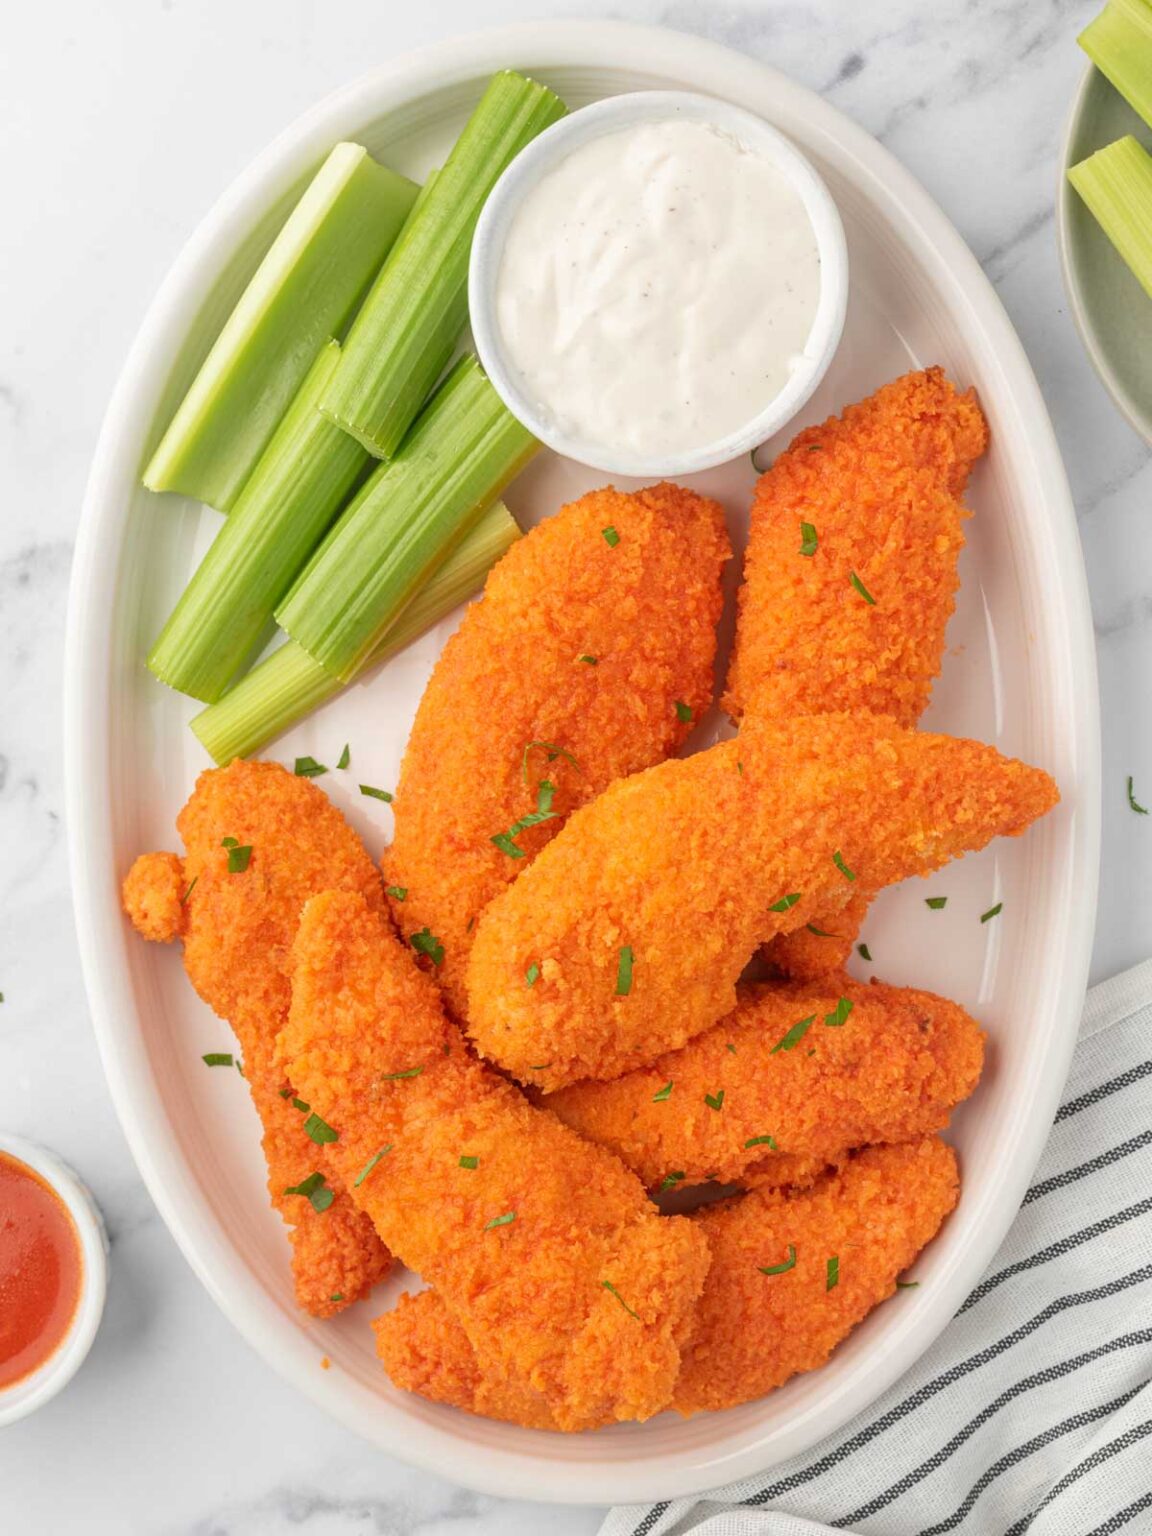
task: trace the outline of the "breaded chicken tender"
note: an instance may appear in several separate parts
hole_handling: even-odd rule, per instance
[[[436,1289],[467,1335],[483,1370],[538,1392],[561,1429],[573,1430],[613,1420],[645,1419],[667,1405],[678,1373],[680,1350],[709,1263],[706,1239],[688,1220],[660,1217],[638,1180],[609,1153],[587,1143],[549,1114],[530,1105],[515,1086],[474,1059],[443,1011],[436,987],[382,918],[359,894],[333,891],[307,904],[296,941],[292,1009],[280,1045],[292,1082],[339,1137],[328,1148],[337,1173],[397,1255]]]
[[[584,1081],[543,1098],[543,1104],[585,1138],[612,1149],[651,1189],[697,1184],[711,1177],[722,1183],[742,1181],[749,1172],[762,1184],[783,1163],[779,1183],[796,1182],[784,1175],[795,1158],[815,1160],[817,1167],[842,1160],[848,1148],[914,1139],[945,1128],[952,1109],[975,1089],[983,1061],[983,1036],[977,1023],[957,1004],[929,993],[834,975],[820,983],[742,987],[736,1011],[687,1045],[611,1082]]]
[[[737,719],[754,708],[773,717],[829,711],[868,711],[911,727],[923,713],[942,660],[945,631],[958,585],[957,564],[967,512],[960,500],[972,465],[987,447],[987,427],[973,391],[959,394],[938,367],[901,376],[841,415],[801,432],[758,482],[752,511],[736,638],[724,706]],[[811,524],[815,539],[804,540],[800,523]],[[869,602],[852,582],[853,574],[873,601]]]
[[[943,658],[946,627],[954,607],[966,509],[960,502],[972,465],[987,448],[987,428],[973,391],[957,392],[938,367],[899,377],[841,415],[802,432],[757,483],[725,706],[736,720],[753,708],[773,718],[827,711],[868,711],[912,727],[925,709]],[[775,939],[767,948],[766,959],[793,978],[811,979],[845,964],[874,891],[861,892],[849,911],[817,915],[812,925]]]
[[[127,914],[145,938],[164,942],[183,937],[185,970],[197,992],[234,1030],[241,1048],[245,1078],[263,1125],[271,1201],[290,1228],[297,1304],[317,1317],[329,1316],[362,1297],[390,1268],[390,1257],[371,1224],[333,1179],[324,1186],[333,1197],[326,1209],[316,1209],[306,1195],[286,1193],[326,1169],[325,1152],[304,1134],[305,1115],[293,1106],[287,1081],[275,1055],[275,1040],[289,1012],[291,946],[304,902],[317,892],[336,887],[358,892],[375,910],[384,907],[379,872],[342,816],[315,785],[274,763],[235,761],[227,768],[203,772],[176,823],[187,854],[155,853],[140,856],[124,881],[122,896]],[[243,848],[251,849],[244,868],[230,872],[230,852],[223,841],[236,840],[235,866],[244,862]]]
[[[618,782],[573,818],[518,882],[489,906],[479,922],[468,970],[468,1028],[480,1051],[519,1079],[549,1092],[582,1078],[616,1078],[705,1031],[734,1008],[739,974],[760,944],[848,901],[856,887],[872,888],[927,872],[999,835],[1018,835],[1059,799],[1049,776],[979,743],[903,730],[894,723],[866,715],[823,715],[774,723],[749,719],[738,739]]]
[[[455,1013],[464,1009],[463,977],[475,921],[487,903],[513,881],[563,824],[565,817],[613,781],[674,754],[712,698],[716,629],[722,606],[720,573],[731,552],[719,505],[666,483],[630,494],[609,489],[593,492],[565,507],[517,542],[490,573],[482,600],[472,605],[442,653],[422,698],[405,754],[394,803],[395,837],[383,860],[387,886],[406,894],[392,899],[393,915],[404,936],[427,929],[444,947],[438,978]]]
[[[672,1403],[683,1415],[734,1406],[771,1392],[795,1374],[820,1367],[849,1332],[895,1290],[897,1278],[926,1246],[956,1203],[959,1190],[955,1156],[943,1142],[931,1137],[911,1144],[867,1149],[804,1192],[756,1192],[701,1209],[689,1219],[707,1236],[713,1257]],[[451,1407],[532,1428],[556,1428],[541,1398],[494,1380],[481,1369],[468,1338],[433,1290],[401,1298],[401,1305],[374,1322],[379,1356],[395,1385]]]
[[[877,1305],[895,1292],[897,1279],[935,1235],[958,1200],[959,1186],[955,1153],[935,1137],[916,1142],[868,1149],[805,1192],[757,1191],[700,1211],[692,1220],[705,1232],[714,1257],[711,1272],[697,1311],[697,1329],[687,1349],[672,1405],[683,1415],[731,1407],[765,1395],[795,1375],[822,1366],[839,1343]]]

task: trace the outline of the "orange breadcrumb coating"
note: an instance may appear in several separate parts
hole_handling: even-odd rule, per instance
[[[983,1036],[977,1023],[958,1005],[929,993],[831,975],[821,983],[743,988],[736,1011],[686,1045],[612,1082],[581,1082],[544,1098],[544,1105],[585,1138],[611,1149],[652,1189],[674,1171],[689,1185],[711,1176],[721,1182],[737,1182],[754,1163],[759,1176],[790,1156],[836,1162],[848,1147],[908,1140],[945,1128],[952,1108],[975,1089],[983,1061]],[[779,1044],[805,1018],[811,1021],[786,1049]],[[771,1135],[777,1150],[749,1142]],[[667,1098],[655,1099],[668,1082],[674,1086]]]
[[[1059,798],[1050,777],[979,743],[903,730],[890,721],[864,715],[824,715],[775,723],[749,719],[738,739],[618,782],[576,815],[512,888],[490,905],[479,922],[468,971],[469,1029],[481,1052],[520,1079],[550,1091],[585,1077],[614,1078],[684,1044],[733,1010],[739,973],[759,944],[849,900],[855,886],[875,888],[913,874],[926,874],[997,835],[1018,835]],[[524,983],[530,965],[540,966],[535,986]]]
[[[942,658],[946,625],[953,609],[965,509],[959,501],[974,461],[986,450],[988,430],[973,391],[958,395],[939,367],[902,376],[829,421],[801,432],[759,481],[752,511],[734,654],[724,706],[737,718],[754,708],[770,716],[865,710],[913,726],[923,712]],[[801,521],[813,524],[819,545],[812,556],[801,555]],[[870,605],[852,585],[854,572],[875,602]]]
[[[697,1312],[697,1331],[685,1355],[672,1406],[683,1414],[726,1408],[761,1397],[797,1374],[820,1367],[846,1335],[877,1305],[895,1292],[897,1279],[933,1237],[958,1200],[959,1186],[955,1154],[942,1141],[931,1137],[915,1143],[867,1149],[808,1191],[790,1194],[760,1190],[700,1211],[693,1219],[706,1234],[715,1259]],[[782,1274],[764,1275],[760,1269],[785,1262],[794,1246],[796,1265]],[[837,1283],[829,1290],[828,1260],[839,1259]]]
[[[427,1290],[414,1294],[404,1293],[395,1308],[373,1321],[377,1353],[394,1386],[473,1414],[533,1428],[554,1430],[558,1427],[545,1399],[523,1381],[482,1372],[468,1336],[436,1291]]]
[[[900,377],[836,417],[802,432],[759,480],[753,504],[736,636],[725,704],[735,718],[754,708],[771,717],[840,710],[890,715],[909,727],[920,719],[942,661],[946,626],[953,610],[966,510],[960,501],[972,464],[987,447],[987,428],[973,391],[958,394],[939,367]],[[863,892],[844,914],[817,914],[813,926],[833,935],[825,939],[805,928],[775,938],[766,949],[767,960],[795,979],[814,979],[846,962],[873,892]],[[816,528],[815,554],[801,555],[801,521]],[[854,571],[875,603],[870,605],[851,583]]]
[[[692,728],[676,708],[679,701],[697,720],[712,700],[715,630],[723,606],[719,575],[731,552],[719,505],[667,483],[631,493],[600,489],[565,507],[517,542],[490,573],[482,601],[472,605],[444,650],[425,690],[407,747],[394,803],[395,838],[384,859],[385,883],[408,892],[402,901],[393,900],[393,916],[405,937],[426,927],[442,941],[446,956],[437,976],[454,1011],[464,1010],[463,976],[475,921],[489,901],[515,879],[562,825],[565,817],[615,780],[674,754]],[[553,818],[516,834],[524,859],[505,853],[491,841],[536,808],[541,780],[554,784]],[[602,534],[614,527],[619,541],[611,547]],[[548,743],[569,755],[552,755]]]
[[[139,933],[149,941],[168,943],[182,932],[184,920],[184,908],[181,899],[187,884],[181,859],[175,853],[157,852],[138,856],[123,883],[122,898],[124,910]]]
[[[125,910],[144,937],[165,940],[183,933],[185,968],[198,994],[233,1027],[241,1048],[245,1077],[262,1123],[272,1202],[290,1228],[296,1296],[300,1306],[315,1316],[328,1316],[359,1299],[389,1270],[390,1258],[367,1219],[332,1180],[335,1197],[326,1211],[316,1212],[305,1196],[284,1194],[317,1171],[326,1171],[325,1153],[303,1133],[304,1117],[282,1094],[287,1081],[275,1055],[275,1042],[290,1005],[289,953],[303,904],[312,893],[338,886],[357,891],[378,910],[383,904],[378,871],[343,817],[315,785],[274,763],[236,761],[226,768],[202,773],[176,824],[187,851],[182,862],[175,854],[145,854],[137,860],[122,887]],[[229,874],[225,836],[253,849],[246,871]]]
[[[645,1419],[667,1405],[677,1374],[682,1343],[708,1266],[707,1242],[688,1220],[660,1217],[637,1179],[608,1152],[586,1143],[546,1112],[532,1107],[513,1084],[475,1060],[442,1010],[436,987],[380,916],[358,894],[332,891],[307,903],[296,940],[292,1009],[280,1045],[295,1087],[340,1135],[328,1149],[335,1169],[397,1255],[436,1288],[467,1334],[486,1372],[515,1379],[540,1394],[561,1428],[572,1430],[616,1419]]]
[[[686,1349],[673,1403],[684,1414],[733,1406],[770,1392],[798,1372],[815,1369],[870,1310],[894,1292],[896,1279],[931,1239],[959,1196],[953,1151],[934,1137],[910,1144],[868,1149],[806,1191],[755,1193],[700,1209],[691,1219],[707,1236],[714,1258],[696,1313],[695,1331]],[[545,1402],[537,1395],[484,1373],[468,1338],[434,1290],[402,1298],[399,1306],[374,1322],[379,1355],[395,1386],[464,1411],[533,1428],[556,1429]],[[796,1249],[795,1268],[767,1277],[760,1269],[787,1262],[790,1246]],[[838,1283],[828,1290],[828,1258],[839,1258]]]

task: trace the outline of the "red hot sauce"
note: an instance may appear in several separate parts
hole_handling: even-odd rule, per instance
[[[32,1373],[54,1353],[67,1334],[79,1301],[82,1279],[82,1260],[79,1236],[67,1208],[52,1188],[30,1166],[0,1151],[0,1391]]]

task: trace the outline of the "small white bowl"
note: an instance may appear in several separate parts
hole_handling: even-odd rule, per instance
[[[754,114],[707,96],[675,91],[643,91],[610,97],[572,113],[545,131],[511,162],[487,200],[476,229],[470,257],[469,298],[471,327],[479,357],[492,383],[510,410],[536,437],[559,454],[608,473],[645,478],[691,474],[742,457],[783,428],[805,404],[820,383],[839,345],[846,313],[848,289],[848,252],[839,213],[828,189],[810,162],[789,140]],[[508,361],[496,315],[496,289],[508,232],[527,192],[573,151],[595,139],[640,122],[665,121],[673,117],[714,125],[767,158],[799,194],[814,231],[821,264],[820,295],[813,324],[801,354],[802,363],[772,402],[736,431],[719,440],[662,457],[641,457],[569,436],[524,393],[517,370]]]
[[[60,1391],[77,1372],[90,1350],[103,1312],[106,1294],[108,1245],[102,1217],[88,1189],[65,1163],[41,1146],[20,1138],[0,1134],[0,1151],[30,1168],[52,1187],[66,1207],[75,1227],[81,1250],[80,1295],[68,1330],[54,1352],[35,1371],[0,1391],[0,1428],[12,1423],[39,1409]]]

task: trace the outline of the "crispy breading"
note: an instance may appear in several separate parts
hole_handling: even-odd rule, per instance
[[[270,1199],[290,1228],[297,1302],[314,1316],[328,1316],[359,1299],[389,1270],[390,1258],[371,1225],[332,1178],[333,1200],[326,1210],[316,1211],[305,1196],[285,1193],[326,1167],[325,1152],[304,1134],[305,1116],[283,1095],[288,1082],[275,1056],[275,1042],[290,1005],[289,967],[292,941],[305,899],[333,886],[357,891],[377,910],[384,906],[379,874],[355,834],[317,786],[274,763],[236,761],[226,768],[204,772],[176,824],[187,851],[182,861],[171,853],[141,855],[123,883],[123,903],[130,918],[147,939],[184,938],[184,965],[196,991],[233,1029],[240,1045],[245,1076],[263,1127]],[[246,869],[230,874],[225,837],[252,849]]]
[[[987,428],[973,391],[958,395],[939,367],[898,377],[841,415],[801,432],[758,482],[752,513],[734,651],[724,706],[737,718],[754,708],[773,716],[864,710],[912,726],[924,711],[943,655],[945,631],[958,585],[957,564],[967,512],[959,501],[972,465],[987,446]],[[801,521],[814,527],[818,547],[811,555],[802,554]],[[851,582],[854,574],[874,601],[870,604]]]
[[[485,1417],[533,1428],[556,1430],[556,1423],[544,1397],[520,1379],[482,1371],[468,1336],[436,1291],[402,1294],[396,1307],[373,1321],[378,1357],[395,1386],[437,1402]]]
[[[959,1190],[955,1156],[943,1142],[932,1138],[902,1145],[867,1149],[805,1191],[756,1192],[703,1208],[689,1219],[707,1236],[714,1257],[695,1315],[694,1333],[686,1347],[672,1405],[684,1414],[733,1406],[771,1392],[795,1374],[823,1365],[835,1347],[872,1309],[895,1291],[897,1279],[935,1234],[955,1204]],[[395,1385],[464,1411],[533,1428],[557,1428],[540,1396],[482,1370],[468,1337],[433,1290],[401,1298],[400,1306],[375,1321],[378,1354]],[[763,1269],[787,1264],[794,1249],[795,1266],[767,1276]],[[829,1289],[829,1259],[837,1258],[836,1283]]]
[[[846,1148],[913,1139],[945,1128],[952,1109],[975,1089],[983,1061],[983,1036],[977,1023],[958,1005],[931,993],[833,975],[816,984],[768,985],[742,988],[735,1012],[681,1048],[611,1082],[584,1081],[543,1098],[544,1105],[584,1137],[611,1149],[652,1189],[674,1175],[676,1184],[740,1181],[751,1169],[758,1184],[773,1176],[774,1164],[798,1157],[825,1163],[839,1161]]]
[[[484,1370],[514,1377],[541,1395],[561,1427],[574,1430],[611,1419],[645,1419],[667,1404],[677,1375],[681,1346],[708,1264],[707,1242],[690,1222],[659,1216],[638,1180],[609,1153],[585,1142],[548,1113],[532,1106],[512,1083],[475,1060],[443,1011],[436,988],[382,918],[355,893],[332,891],[307,903],[296,940],[292,1007],[280,1048],[296,1088],[339,1134],[328,1150],[341,1178],[397,1256],[437,1289],[468,1335]]]
[[[731,552],[719,505],[667,483],[629,494],[606,488],[573,501],[517,542],[490,573],[482,600],[472,605],[438,660],[419,707],[407,747],[394,802],[395,837],[384,858],[385,882],[407,893],[392,902],[394,918],[405,936],[429,927],[446,951],[437,976],[455,1012],[464,1010],[463,975],[476,918],[561,828],[565,817],[615,780],[673,754],[712,699],[715,632],[723,603],[719,575]],[[541,781],[554,785],[546,819],[517,832],[511,854],[492,841],[538,808]]]
[[[697,1311],[697,1330],[686,1351],[672,1406],[684,1415],[729,1407],[766,1395],[796,1374],[820,1367],[846,1335],[877,1305],[895,1292],[897,1279],[933,1237],[958,1200],[959,1186],[955,1155],[945,1143],[931,1137],[915,1143],[866,1149],[806,1192],[757,1191],[705,1209],[692,1219],[706,1232],[714,1263]],[[796,1264],[781,1273],[766,1275],[761,1270],[786,1263],[794,1249]]]
[[[725,706],[735,719],[754,708],[770,717],[840,710],[888,714],[909,727],[920,718],[941,665],[947,624],[953,610],[966,509],[960,501],[972,465],[987,447],[987,428],[973,391],[956,392],[939,367],[902,376],[835,417],[800,433],[756,484]],[[848,910],[817,915],[811,927],[780,935],[766,947],[766,958],[790,978],[811,980],[846,963],[873,892],[861,892]],[[815,551],[802,553],[801,522],[815,529]],[[873,604],[851,582],[854,573]]]
[[[488,906],[479,923],[468,970],[468,1028],[480,1051],[518,1078],[550,1091],[582,1078],[615,1078],[706,1030],[735,1007],[739,974],[759,945],[849,900],[856,885],[872,889],[913,874],[925,874],[998,835],[1018,835],[1059,798],[1049,776],[979,743],[903,730],[894,723],[866,715],[825,715],[774,723],[750,718],[738,739],[618,782],[574,817],[514,886]],[[540,967],[534,986],[524,984],[531,966]]]

